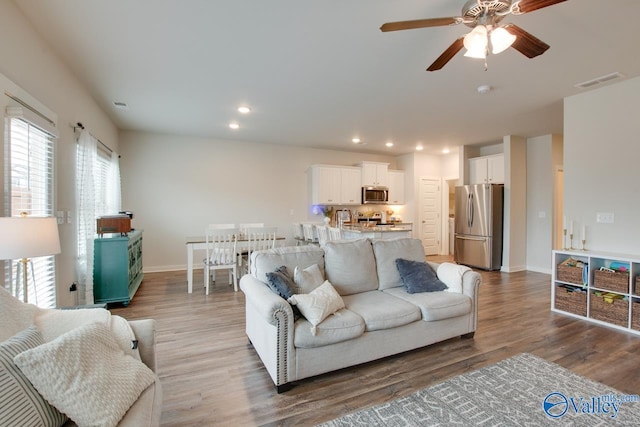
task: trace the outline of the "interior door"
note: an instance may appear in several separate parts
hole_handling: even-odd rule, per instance
[[[420,236],[426,255],[436,255],[440,253],[441,237],[441,188],[440,179],[421,178],[419,187],[420,195]]]

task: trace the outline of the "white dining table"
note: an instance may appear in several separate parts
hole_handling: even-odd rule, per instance
[[[187,236],[185,241],[187,250],[187,273],[188,293],[192,293],[193,289],[193,260],[195,251],[206,251],[206,238],[203,234],[202,236]],[[247,247],[248,241],[246,238],[240,237],[237,242],[237,249],[241,250]],[[276,240],[285,240],[285,237],[280,236],[276,236]]]

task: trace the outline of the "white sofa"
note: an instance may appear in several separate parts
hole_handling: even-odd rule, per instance
[[[0,289],[0,342],[6,342],[27,328],[36,326],[45,344],[80,326],[96,323],[102,324],[113,332],[113,336],[122,350],[122,355],[137,353],[141,362],[145,364],[154,374],[148,374],[154,378],[149,386],[145,388],[119,421],[117,426],[124,427],[159,426],[162,404],[162,387],[157,375],[156,348],[156,322],[152,319],[137,320],[128,322],[119,316],[113,316],[106,310],[101,308],[70,310],[40,309],[30,304],[25,304],[11,296],[4,289]],[[77,425],[69,419],[64,425],[65,427]],[[132,341],[137,342],[137,350],[132,349]],[[9,419],[13,419],[14,414],[8,414]],[[31,408],[19,407],[28,411]],[[83,396],[79,396],[80,402]]]
[[[472,338],[477,325],[477,298],[481,275],[465,267],[449,264],[448,277],[438,277],[450,288],[444,291],[407,294],[394,261],[398,258],[425,262],[425,253],[418,239],[401,238],[390,240],[329,241],[323,248],[311,246],[277,248],[252,253],[252,271],[241,279],[240,285],[246,300],[246,334],[268,371],[279,393],[288,390],[295,381],[425,346],[458,336]],[[296,267],[302,269],[317,263],[325,277],[336,289],[345,303],[345,308],[321,322],[313,336],[310,323],[303,317],[295,321],[291,305],[268,287],[266,274],[284,265],[291,274]],[[439,269],[439,264],[429,263],[433,269]]]

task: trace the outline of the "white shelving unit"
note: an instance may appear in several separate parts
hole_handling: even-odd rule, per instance
[[[636,285],[636,279],[640,274],[640,257],[626,254],[573,250],[554,250],[552,256],[553,270],[551,288],[551,311],[560,313],[640,335],[640,284]],[[575,271],[568,273],[566,268],[559,267],[568,257],[588,264],[588,271],[586,283],[582,283],[582,275]],[[599,271],[602,267],[610,268],[613,263],[622,263],[627,264],[629,268],[627,274]],[[568,288],[574,292],[567,292]]]

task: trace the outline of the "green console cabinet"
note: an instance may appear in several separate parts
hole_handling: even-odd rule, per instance
[[[143,279],[142,262],[142,230],[133,230],[126,236],[115,234],[94,239],[94,269],[93,273],[94,285],[94,303],[110,303],[119,302],[125,305],[129,304]]]

